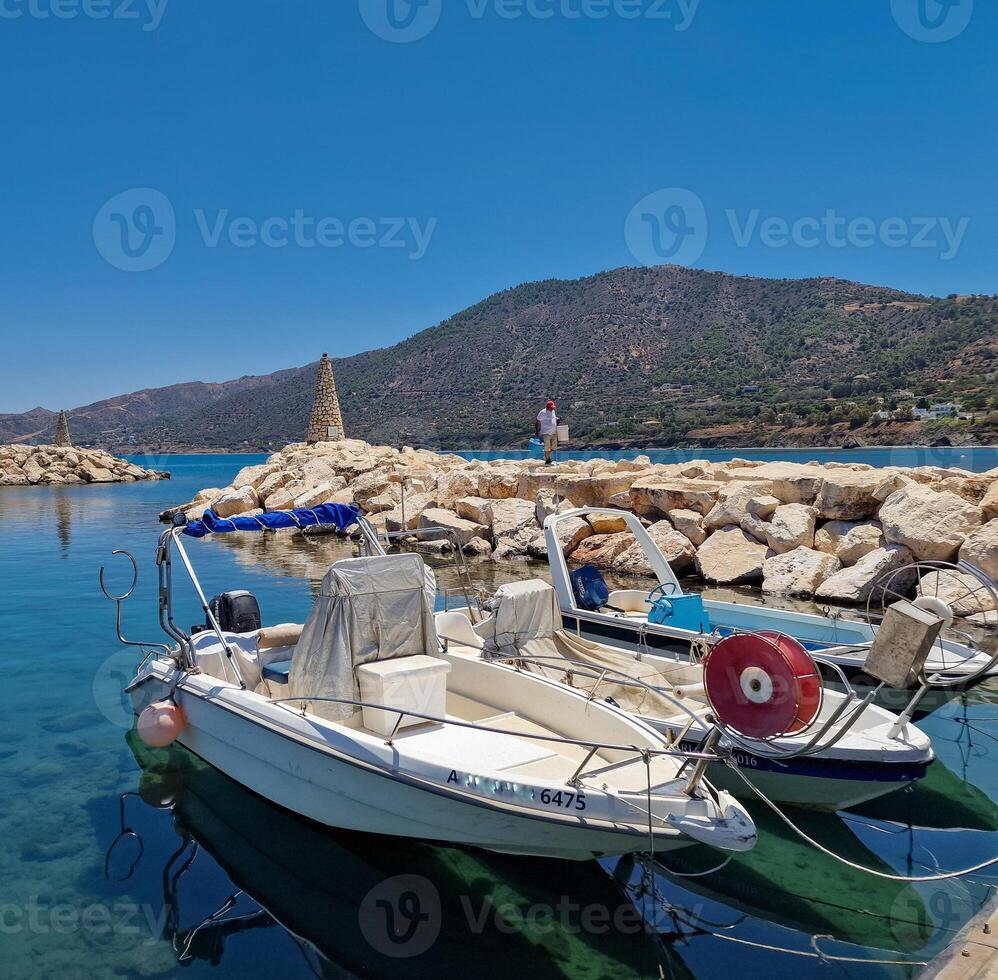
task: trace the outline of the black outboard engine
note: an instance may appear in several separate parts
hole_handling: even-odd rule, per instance
[[[253,632],[261,628],[261,615],[258,601],[254,595],[247,591],[232,591],[213,597],[208,605],[222,631],[240,634]]]

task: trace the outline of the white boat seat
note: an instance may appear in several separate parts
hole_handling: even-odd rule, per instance
[[[606,605],[611,610],[618,610],[628,613],[636,613],[647,616],[650,607],[647,601],[649,592],[641,590],[616,590],[609,594]]]
[[[483,649],[484,643],[483,638],[476,633],[471,622],[465,613],[458,611],[448,611],[435,614],[435,623],[437,634],[440,639],[479,650]]]

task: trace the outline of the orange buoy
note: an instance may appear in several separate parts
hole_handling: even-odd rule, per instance
[[[709,701],[718,720],[748,738],[771,738],[799,733],[810,725],[818,715],[822,700],[821,678],[814,660],[799,642],[788,636],[773,632],[762,632],[751,634],[735,634],[718,642],[704,661],[704,680]]]
[[[186,722],[181,708],[168,700],[148,705],[140,714],[137,724],[138,735],[146,745],[155,748],[164,748],[176,741]]]

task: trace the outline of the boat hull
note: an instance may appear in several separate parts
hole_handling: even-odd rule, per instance
[[[656,831],[653,844],[648,835],[631,829],[593,826],[577,819],[571,821],[548,819],[542,814],[525,814],[418,785],[400,773],[365,765],[365,759],[346,760],[248,717],[225,698],[225,688],[212,688],[202,680],[184,681],[174,688],[168,679],[149,674],[129,687],[134,712],[171,695],[184,712],[186,724],[177,742],[252,791],[286,809],[326,826],[393,836],[470,845],[496,852],[584,860],[609,855],[652,851],[660,853],[697,843],[684,834]]]
[[[781,762],[737,750],[734,755],[740,771],[754,787],[773,802],[812,810],[835,811],[859,805],[903,788],[924,777],[930,761],[919,763],[869,764],[811,757],[801,757]],[[752,800],[758,798],[741,777],[725,765],[713,764],[707,768],[708,778],[715,787],[726,790],[738,798]],[[692,744],[683,742],[681,748],[692,749]]]

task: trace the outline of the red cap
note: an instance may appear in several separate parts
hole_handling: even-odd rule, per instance
[[[550,400],[549,400],[546,405],[547,410],[552,410],[556,408],[555,402]]]

